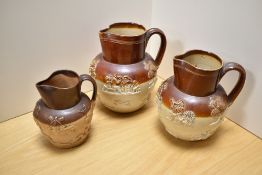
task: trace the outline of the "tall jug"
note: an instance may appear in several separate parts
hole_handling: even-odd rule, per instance
[[[48,140],[54,145],[61,148],[68,148],[76,146],[84,142],[89,132],[92,116],[96,98],[97,89],[95,81],[93,80],[91,76],[84,74],[80,76],[74,72],[69,70],[60,70],[53,73],[50,77],[45,80],[38,82],[36,86],[42,98],[37,102],[33,113],[34,119],[36,123],[39,127]],[[93,93],[91,101],[88,96],[81,92],[81,83],[86,80],[92,83],[94,89]]]
[[[182,55],[176,56],[173,61],[174,65],[174,76],[172,76],[162,83],[158,90],[157,99],[160,118],[161,121],[169,133],[178,138],[186,140],[202,140],[207,138],[215,132],[223,120],[225,111],[234,101],[242,89],[245,81],[246,74],[244,68],[237,63],[231,62],[224,64],[221,58],[212,53],[200,50],[192,50]],[[232,70],[239,71],[239,79],[231,92],[228,95],[219,83],[221,79],[227,72]]]
[[[115,23],[105,29],[100,31],[99,35],[102,48],[102,53],[98,54],[93,60],[89,69],[90,75],[97,81],[99,98],[102,103],[111,110],[119,112],[131,112],[139,109],[149,100],[150,93],[153,88],[156,81],[156,73],[164,54],[166,46],[166,38],[164,34],[160,29],[154,28],[147,30],[141,25],[133,23]],[[147,53],[145,51],[149,38],[155,34],[159,35],[161,39],[160,47],[155,60]]]

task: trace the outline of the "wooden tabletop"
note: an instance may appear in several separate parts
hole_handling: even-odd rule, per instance
[[[92,127],[91,132],[86,142],[78,147],[70,149],[59,149],[52,146],[43,136],[34,121],[31,113],[0,123],[0,175],[11,174],[49,174],[68,174],[73,175],[77,174],[122,175],[137,174],[141,175],[188,174],[193,175],[202,174],[249,174],[262,174],[262,141],[258,138],[226,118],[224,122],[217,132],[210,138],[204,141],[190,142],[182,141],[174,138],[165,131],[159,121],[155,99],[156,88],[149,103],[139,111],[127,114],[121,114],[112,112],[104,107],[97,101],[92,121]],[[156,87],[160,86],[158,81]]]

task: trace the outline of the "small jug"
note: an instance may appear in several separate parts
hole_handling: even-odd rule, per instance
[[[36,86],[42,98],[37,102],[33,113],[34,119],[37,125],[38,125],[42,132],[52,144],[58,147],[63,148],[70,148],[78,145],[84,142],[89,132],[94,107],[96,98],[97,91],[97,87],[95,82],[92,77],[86,74],[80,75],[72,71],[68,70],[60,70],[53,73],[50,77],[45,80],[38,82]],[[93,93],[91,101],[88,96],[81,92],[81,83],[86,80],[91,82],[93,86]]]
[[[161,122],[162,122],[168,132],[172,135],[180,139],[193,141],[206,139],[214,133],[220,125],[224,118],[224,112],[234,101],[244,86],[246,75],[244,68],[237,63],[231,62],[223,64],[222,59],[212,53],[200,50],[192,50],[182,55],[176,56],[173,61],[174,65],[174,75],[169,78],[162,83],[158,90],[157,97],[158,108]],[[231,92],[227,95],[223,87],[219,83],[221,79],[227,72],[232,70],[235,70],[239,72],[239,79]]]
[[[112,110],[118,112],[132,112],[137,110],[147,103],[148,99],[157,79],[156,74],[158,68],[162,60],[166,46],[166,38],[164,34],[160,29],[152,28],[147,30],[141,25],[133,23],[116,23],[111,25],[107,28],[100,31],[99,35],[102,48],[102,53],[98,54],[93,60],[89,68],[91,76],[95,79],[98,86],[98,90],[99,98],[103,105]],[[145,51],[147,44],[150,38],[153,34],[160,35],[161,42],[158,53],[155,59],[154,59],[147,53]]]

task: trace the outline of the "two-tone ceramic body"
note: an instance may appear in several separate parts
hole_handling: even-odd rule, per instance
[[[34,119],[36,123],[39,127],[44,135],[51,143],[57,147],[64,148],[70,148],[78,145],[84,142],[88,135],[91,123],[92,116],[96,98],[96,85],[95,80],[93,80],[91,76],[85,74],[78,76],[75,72],[67,70],[61,70],[55,72],[47,79],[36,84],[36,86],[42,98],[37,102],[33,113]],[[86,80],[90,81],[93,85],[94,90],[93,95],[91,101],[88,96],[81,92],[81,83]]]
[[[245,71],[243,67],[236,63],[231,62],[224,65],[221,59],[215,54],[199,50],[193,50],[183,54],[185,55],[176,56],[174,60],[174,76],[172,76],[163,82],[159,88],[157,94],[157,101],[160,120],[163,124],[166,130],[172,135],[180,139],[192,141],[206,139],[214,133],[220,125],[224,118],[226,109],[231,105],[241,91],[245,81]],[[235,70],[239,72],[239,78],[234,88],[228,95],[219,83],[224,74],[231,70]]]
[[[102,53],[98,54],[93,60],[89,68],[90,74],[97,82],[99,98],[103,105],[112,110],[118,112],[131,112],[139,109],[147,102],[149,98],[156,81],[156,73],[164,54],[166,46],[166,39],[164,34],[161,30],[154,28],[147,30],[142,26],[134,23],[117,23],[112,25],[108,28],[100,31],[99,35],[102,48]],[[155,60],[147,53],[145,51],[148,40],[153,34],[157,34],[161,37],[161,42],[159,50]]]

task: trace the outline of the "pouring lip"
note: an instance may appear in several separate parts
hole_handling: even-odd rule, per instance
[[[224,63],[222,59],[217,55],[211,52],[206,51],[202,50],[194,49],[195,50],[190,50],[184,53],[185,54],[176,55],[173,59],[173,61],[182,61],[187,65],[189,65],[195,69],[199,71],[215,72],[220,70],[223,67]],[[200,68],[195,66],[189,62],[184,60],[184,58],[185,58],[191,55],[195,55],[193,54],[198,54],[207,55],[213,57],[218,60],[221,64],[218,68],[214,69],[208,69]]]
[[[59,89],[63,89],[63,90],[75,88],[78,84],[78,83],[73,86],[67,87],[59,87],[51,85],[45,84],[41,84],[44,83],[46,81],[47,81],[53,77],[54,76],[58,74],[65,74],[67,73],[74,74],[76,78],[78,78],[79,83],[80,81],[79,75],[75,72],[71,70],[64,69],[62,70],[58,70],[54,72],[47,78],[43,80],[36,83],[36,86],[37,88],[41,86],[42,87],[49,87]]]
[[[110,26],[99,31],[99,35],[101,40],[101,37],[110,37],[108,36],[112,37],[117,38],[119,37],[127,39],[138,38],[139,38],[144,36],[146,32],[146,28],[144,26],[137,23],[131,22],[117,22],[119,23],[114,23],[110,25],[108,25]],[[112,33],[107,32],[110,28],[114,28],[113,27],[119,28],[124,27],[131,28],[135,28],[144,30],[144,32],[142,34],[129,36],[129,35],[114,34]]]

